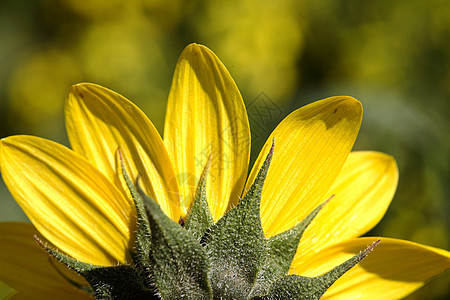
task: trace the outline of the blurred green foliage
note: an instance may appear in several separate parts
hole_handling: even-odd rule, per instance
[[[66,0],[44,0],[38,1],[2,0],[0,4],[0,137],[16,134],[33,134],[67,144],[63,120],[63,102],[69,87],[77,82],[93,82],[110,88],[126,96],[143,109],[162,133],[165,105],[175,64],[183,48],[190,42],[204,43],[218,55],[230,71],[248,104],[264,93],[280,114],[270,116],[262,124],[250,117],[252,128],[266,128],[254,137],[252,153],[254,157],[270,132],[283,116],[306,103],[333,95],[345,94],[353,96],[363,102],[365,113],[361,133],[354,148],[380,150],[396,157],[400,170],[400,181],[397,194],[385,218],[370,234],[406,239],[442,248],[449,249],[449,169],[450,141],[449,137],[450,65],[450,0],[349,1],[323,0],[310,1],[300,0],[271,1],[240,0],[216,1],[94,0],[90,1]],[[448,299],[448,273],[414,294],[409,299]],[[0,220],[27,220],[2,184],[0,188]]]

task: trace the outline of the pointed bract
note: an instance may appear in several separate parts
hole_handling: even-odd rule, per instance
[[[322,208],[332,197],[314,209],[304,220],[303,220],[293,228],[277,235],[269,238],[267,242],[267,248],[266,258],[262,268],[259,273],[251,294],[253,296],[266,294],[271,285],[280,278],[287,274],[291,265],[293,259],[297,251],[300,240],[302,237],[303,233]]]
[[[151,238],[150,269],[152,273],[152,279],[160,296],[164,299],[210,299],[212,297],[208,273],[209,271],[209,263],[208,258],[203,248],[190,233],[165,215],[157,203],[150,199],[148,199],[149,209],[149,221],[151,229]],[[141,190],[139,190],[141,197],[148,198]]]
[[[122,265],[110,267],[97,266],[74,259],[54,249],[47,245],[36,236],[35,237],[36,242],[54,258],[71,269],[75,271],[88,281],[92,289],[92,294],[96,299],[101,300],[126,299],[159,299],[153,290],[148,286],[146,286],[139,273],[133,267],[126,265]]]
[[[17,294],[17,290],[9,286],[5,283],[1,281],[0,282],[0,299],[3,300],[7,300]]]
[[[208,161],[207,165],[206,165],[198,183],[198,184],[194,200],[191,208],[188,214],[186,222],[186,229],[195,237],[196,237],[199,242],[205,234],[214,224],[213,218],[210,211],[206,197],[206,181],[210,165],[210,161]]]
[[[346,261],[323,275],[316,277],[307,277],[295,275],[290,275],[283,278],[274,283],[270,289],[268,294],[264,296],[256,298],[262,300],[295,299],[319,299],[332,285],[335,281],[362,260],[381,240],[378,240],[357,255],[355,255]]]
[[[150,272],[149,268],[150,262],[151,232],[147,214],[142,197],[139,194],[136,188],[132,182],[125,167],[125,160],[119,148],[118,153],[120,168],[123,178],[134,202],[137,214],[137,223],[136,244],[134,249],[130,249],[134,262],[137,266],[137,268],[142,277],[148,279],[146,283],[150,284]]]
[[[211,262],[211,282],[214,295],[220,298],[227,299],[244,299],[248,296],[265,259],[266,251],[266,242],[262,228],[260,217],[260,209],[261,193],[273,153],[273,145],[252,186],[243,199],[239,202],[238,206],[229,211],[212,227],[205,240],[205,247]]]
[[[422,286],[430,279],[450,269],[450,252],[443,250],[407,241],[383,237],[381,242],[369,256],[341,277],[324,295],[324,299],[340,298],[345,299],[370,299],[374,294],[385,299],[405,297]],[[290,272],[307,276],[316,276],[327,271],[351,257],[362,247],[379,239],[378,237],[354,238],[321,251],[310,260],[304,261],[294,261]]]

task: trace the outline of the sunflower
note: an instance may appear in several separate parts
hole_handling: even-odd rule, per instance
[[[35,243],[33,236],[38,235],[68,257],[87,264],[109,268],[132,265],[137,236],[139,212],[123,174],[133,179],[139,178],[142,194],[154,199],[167,217],[182,224],[189,215],[203,177],[204,195],[214,224],[236,207],[256,182],[268,155],[271,159],[260,195],[260,221],[266,240],[294,227],[322,204],[322,208],[304,231],[288,273],[316,277],[345,262],[366,246],[375,243],[380,237],[360,237],[376,225],[384,215],[396,190],[398,171],[395,160],[389,155],[371,151],[351,152],[362,121],[362,105],[356,99],[344,96],[332,97],[309,104],[289,114],[270,135],[248,176],[251,134],[245,104],[231,76],[216,56],[204,46],[191,44],[183,51],[176,67],[168,102],[163,138],[140,109],[119,94],[100,86],[86,83],[74,85],[66,98],[65,117],[71,149],[54,142],[33,136],[13,136],[2,139],[0,145],[1,173],[7,186],[32,223],[0,223],[0,276],[1,290],[11,287],[17,291],[14,299],[45,299],[54,298],[75,299],[92,298],[80,288],[87,285],[80,276],[66,270]],[[397,239],[381,238],[381,242],[369,257],[346,272],[324,293],[323,298],[355,299],[402,298],[419,288],[429,279],[449,269],[450,255],[447,251]],[[323,205],[324,200],[333,195],[332,199]],[[204,177],[205,165],[209,171]]]

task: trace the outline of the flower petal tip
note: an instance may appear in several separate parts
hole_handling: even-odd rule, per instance
[[[183,51],[180,57],[180,60],[185,59],[191,60],[194,57],[205,55],[210,55],[215,56],[215,55],[209,48],[205,46],[200,44],[192,43],[187,46]]]
[[[68,100],[72,97],[74,97],[78,99],[83,99],[83,101],[86,101],[85,96],[90,93],[97,91],[99,92],[106,91],[111,91],[108,89],[103,87],[96,84],[85,82],[81,82],[83,83],[79,83],[72,85],[67,96],[67,100]]]
[[[180,58],[188,56],[198,54],[201,52],[200,47],[199,45],[195,43],[192,43],[185,47],[181,55],[180,54]]]
[[[18,142],[22,141],[25,136],[21,135],[12,135],[14,136],[10,136],[0,139],[0,150],[3,146],[3,148],[14,147],[14,145]]]
[[[339,107],[335,108],[334,113],[335,114],[337,114],[340,109],[341,113],[350,114],[362,115],[363,109],[361,102],[354,98],[349,96],[339,96],[335,98],[336,104],[339,104]]]
[[[184,48],[186,49],[194,49],[200,46],[199,44],[195,43],[191,43]]]
[[[79,84],[72,85],[67,96],[67,100],[68,100],[73,97],[78,98],[84,99],[84,92],[83,94],[84,88],[84,84],[82,83],[77,83]]]
[[[398,169],[397,163],[394,157],[390,155],[382,153],[380,153],[380,162],[385,164],[386,166],[393,167],[396,169]]]
[[[199,52],[205,49],[210,50],[205,46],[200,44],[194,43],[193,43],[189,44],[189,45],[185,47],[184,51],[194,51]]]

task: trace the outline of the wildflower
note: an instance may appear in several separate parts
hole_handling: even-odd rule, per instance
[[[0,279],[26,297],[47,299],[52,297],[77,298],[152,297],[160,296],[164,299],[184,297],[198,299],[215,297],[269,299],[291,295],[306,298],[330,297],[355,298],[401,298],[422,286],[426,280],[447,270],[450,265],[450,255],[447,251],[396,239],[383,238],[369,258],[356,265],[379,241],[379,237],[358,238],[378,223],[388,207],[396,188],[398,177],[397,167],[393,157],[377,152],[350,152],[359,130],[362,117],[362,104],[350,97],[333,97],[312,103],[293,112],[282,121],[269,137],[247,178],[250,148],[250,131],[245,107],[237,87],[226,69],[214,54],[205,47],[193,44],[184,50],[177,65],[169,98],[163,139],[148,119],[136,106],[120,95],[100,86],[86,83],[73,86],[66,101],[66,124],[72,150],[51,141],[31,136],[13,136],[2,139],[0,145],[1,172],[7,186],[33,224],[5,223],[0,225]],[[56,259],[83,276],[87,282],[64,270]],[[50,261],[32,238],[38,231],[37,242],[52,255]]]

